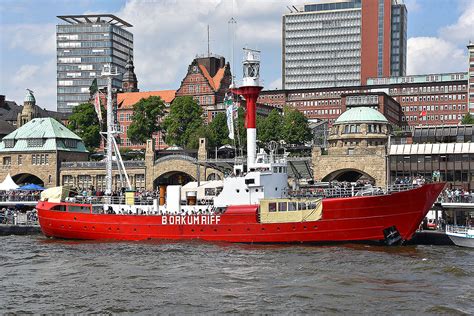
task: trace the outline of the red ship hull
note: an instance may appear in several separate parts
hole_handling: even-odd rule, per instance
[[[404,241],[410,239],[444,187],[444,183],[433,183],[411,190],[377,196],[324,199],[321,220],[290,223],[260,223],[258,219],[258,205],[229,206],[224,214],[216,215],[118,215],[83,213],[50,210],[56,205],[69,205],[64,203],[39,202],[37,208],[41,229],[46,236],[59,238],[93,240],[146,240],[150,239],[183,240],[198,239],[212,241],[255,243],[327,242],[356,241],[380,241],[385,239],[384,230],[394,226]]]

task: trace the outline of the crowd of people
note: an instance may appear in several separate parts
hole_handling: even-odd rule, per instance
[[[424,184],[427,182],[429,182],[426,178],[420,175],[418,175],[416,176],[411,177],[405,176],[407,177],[399,178],[397,177],[394,182],[395,185],[406,185],[419,186]]]
[[[474,201],[474,191],[468,192],[470,191],[458,188],[454,188],[456,189],[445,189],[440,195],[438,199],[439,202],[450,203],[473,203]]]
[[[34,225],[38,224],[38,218],[36,209],[30,210],[22,210],[15,208],[10,207],[4,208],[0,209],[0,224],[17,225]]]
[[[0,202],[17,201],[38,201],[40,197],[41,191],[26,191],[11,190],[7,191],[0,191]]]

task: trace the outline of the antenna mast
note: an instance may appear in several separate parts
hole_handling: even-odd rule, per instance
[[[208,48],[207,46],[208,50],[207,48],[208,53],[208,57],[210,57],[210,28],[208,23],[207,28],[207,42],[208,46],[207,44]]]

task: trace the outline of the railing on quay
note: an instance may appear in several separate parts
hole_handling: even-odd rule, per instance
[[[24,196],[18,195],[11,196],[7,195],[0,195],[0,202],[36,202],[38,201],[40,197],[39,195],[37,196],[28,195]]]
[[[106,165],[106,162],[98,161],[82,161],[78,162],[61,162],[61,168],[90,168],[105,169]],[[126,168],[140,168],[145,167],[145,161],[141,160],[137,161],[124,161],[124,164]],[[114,168],[117,168],[116,164],[112,164]]]
[[[31,211],[23,212],[16,210],[6,210],[2,212],[0,212],[0,222],[1,224],[12,225],[38,225],[38,220],[37,213],[35,210]]]

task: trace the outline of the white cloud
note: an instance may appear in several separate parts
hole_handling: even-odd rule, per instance
[[[268,88],[269,90],[280,89],[282,88],[282,78],[280,77],[271,82],[270,83],[268,86]]]
[[[35,78],[37,73],[40,68],[38,65],[22,65],[19,70],[15,73],[12,79],[12,82],[16,84],[22,83],[26,80],[31,80],[29,79]]]
[[[466,72],[468,67],[467,62],[467,51],[466,46],[470,40],[474,40],[474,1],[462,1],[460,8],[462,13],[454,24],[445,26],[438,31],[438,37],[413,37],[408,39],[407,48],[407,75],[449,72]],[[412,5],[417,4],[413,0]]]
[[[466,71],[467,67],[466,60],[465,51],[453,43],[436,37],[418,37],[408,39],[407,52],[408,56],[407,63],[407,74],[409,75],[448,72]]]
[[[417,12],[421,10],[421,6],[418,2],[418,0],[405,0],[404,2],[407,8],[408,14],[410,14],[410,12]]]
[[[247,45],[254,48],[269,49],[261,54],[268,55],[281,54],[281,18],[283,13],[287,12],[286,5],[303,3],[303,0],[294,0],[283,3],[277,0],[261,1],[243,0],[239,1],[219,0],[206,0],[184,1],[171,0],[157,1],[151,0],[147,1],[131,0],[116,14],[134,26],[130,29],[134,34],[134,52],[136,71],[141,90],[160,89],[178,89],[181,80],[185,75],[189,64],[197,54],[205,54],[207,50],[207,25],[210,25],[211,52],[224,56],[230,61],[231,42],[228,22],[233,15],[237,21],[235,32],[234,50],[235,54],[235,65],[239,67],[241,48]],[[273,69],[262,69],[262,74],[266,80],[272,81],[280,75],[279,67],[277,72]],[[240,69],[236,69],[235,73],[240,74]]]
[[[2,41],[7,44],[9,48],[18,50],[27,51],[32,54],[39,55],[54,55],[56,51],[55,34],[55,24],[17,24],[15,25],[6,25],[2,26]]]
[[[13,74],[12,79],[7,88],[9,92],[7,96],[7,100],[13,100],[20,104],[23,102],[26,88],[33,90],[36,99],[37,105],[50,110],[56,110],[56,61],[54,57],[38,65],[33,65],[27,64],[20,67],[20,69]]]
[[[466,46],[470,41],[474,41],[474,1],[465,2],[462,8],[462,12],[463,12],[455,24],[451,25],[445,27],[440,30],[440,37],[453,42],[462,43]]]

